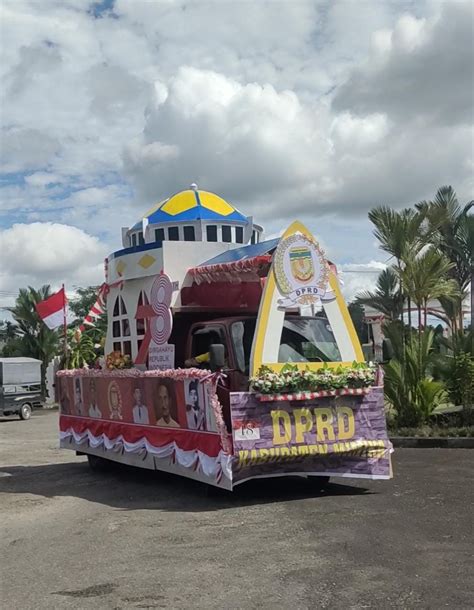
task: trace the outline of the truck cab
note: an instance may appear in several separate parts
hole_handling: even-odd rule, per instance
[[[187,339],[185,354],[185,361],[189,361],[197,357],[209,354],[209,358],[198,366],[199,368],[215,370],[211,346],[222,345],[224,349],[224,364],[222,368],[225,378],[218,385],[218,396],[223,406],[224,420],[229,421],[230,392],[249,392],[249,373],[252,347],[257,321],[256,315],[219,318],[192,324]],[[330,362],[341,362],[341,355],[329,323],[323,314],[315,317],[287,314],[284,319],[279,348],[279,361],[291,363]]]

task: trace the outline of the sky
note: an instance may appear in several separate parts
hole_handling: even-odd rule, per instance
[[[121,226],[132,226],[151,205],[196,182],[201,189],[215,192],[263,225],[267,238],[277,235],[296,218],[307,224],[341,271],[346,298],[352,299],[359,290],[372,288],[388,257],[378,249],[366,212],[377,205],[389,205],[399,209],[433,197],[440,185],[453,185],[462,203],[473,199],[473,3],[469,0],[274,0],[270,1],[202,0],[3,0],[1,4],[0,181],[0,307],[11,304],[19,287],[49,283],[56,288],[64,282],[69,290],[103,281],[103,257],[121,247]]]

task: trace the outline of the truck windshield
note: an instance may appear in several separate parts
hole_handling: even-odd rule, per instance
[[[327,320],[322,318],[300,317],[293,316],[285,318],[280,342],[279,355],[279,362],[334,362],[341,361],[341,355],[330,326]]]
[[[280,341],[279,355],[278,362],[336,362],[341,361],[341,355],[328,321],[323,318],[304,317],[289,315],[285,318]],[[232,339],[238,368],[247,375],[249,371],[249,365],[253,339],[255,331],[256,318],[248,318],[232,324]]]

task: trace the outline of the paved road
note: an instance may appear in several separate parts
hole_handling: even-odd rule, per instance
[[[2,607],[10,609],[77,608],[85,609],[182,608],[228,609],[241,608],[469,608],[474,607],[472,526],[474,450],[397,450],[394,461],[395,479],[389,482],[357,482],[331,485],[323,494],[304,481],[274,480],[247,485],[229,497],[208,497],[200,484],[159,473],[121,469],[101,475],[91,473],[84,459],[56,447],[56,412],[39,412],[28,422],[0,419],[0,473],[0,515],[0,576]]]

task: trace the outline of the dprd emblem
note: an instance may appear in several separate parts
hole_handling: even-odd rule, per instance
[[[295,279],[305,283],[309,282],[313,279],[315,271],[312,258],[312,254],[309,248],[305,247],[294,247],[289,250],[290,265],[292,273]]]
[[[327,294],[329,278],[329,268],[323,252],[318,243],[305,235],[296,233],[280,241],[274,256],[274,274],[279,291],[282,297],[278,302],[281,308],[290,308],[316,304],[321,298]]]

